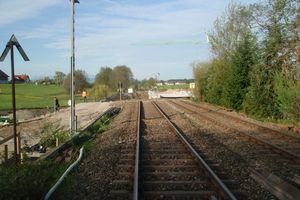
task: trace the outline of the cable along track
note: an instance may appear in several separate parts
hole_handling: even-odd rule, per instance
[[[297,163],[300,163],[300,156],[290,151],[296,152],[300,150],[300,138],[272,129],[240,119],[209,109],[203,107],[189,102],[184,101],[180,101],[180,103],[173,101],[169,101],[177,106],[194,113],[227,129],[229,129],[233,132],[241,135],[254,142],[287,158]],[[255,136],[250,133],[240,130],[246,125],[256,129]],[[230,125],[226,122],[226,124],[221,121],[225,118],[227,118],[233,121]]]
[[[154,102],[145,101],[139,103],[140,108],[136,115],[139,119],[136,121],[137,133],[137,140],[135,144],[124,146],[127,148],[122,150],[120,170],[119,175],[121,179],[113,181],[114,184],[118,184],[120,189],[111,191],[109,195],[126,195],[130,198],[135,199],[152,199],[170,197],[180,197],[180,199],[188,199],[196,197],[206,199],[215,199],[219,198],[226,199],[237,199],[234,195],[248,195],[244,190],[229,190],[225,184],[235,183],[233,180],[226,180],[222,181],[217,175],[224,176],[225,172],[215,172],[211,168],[217,168],[218,164],[208,163],[212,160],[208,158],[206,154],[194,149],[195,146],[190,145],[187,141],[168,119],[163,112]]]

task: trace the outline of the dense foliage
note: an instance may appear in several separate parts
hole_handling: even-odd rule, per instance
[[[122,66],[116,66],[116,67],[112,69],[108,67],[101,67],[100,71],[96,74],[95,79],[95,83],[99,85],[105,85],[109,87],[111,91],[115,91],[118,90],[118,83],[121,82],[122,84],[123,89],[128,89],[131,84],[134,80],[133,78],[133,74],[130,68],[125,65],[120,65]]]
[[[96,74],[95,79],[95,84],[103,85],[107,85],[107,86],[110,84],[110,80],[112,69],[108,67],[101,67],[99,71],[100,72]]]
[[[89,98],[94,98],[95,101],[99,101],[103,99],[107,98],[110,91],[109,87],[106,85],[100,84],[102,85],[95,85],[93,88],[89,89],[87,93]]]
[[[81,93],[85,88],[89,87],[88,78],[88,77],[87,73],[83,70],[75,70],[75,92],[77,93]],[[71,75],[70,73],[65,77],[64,82],[64,87],[69,93],[71,89]]]
[[[54,80],[53,80],[55,84],[55,85],[59,86],[63,85],[64,79],[66,77],[66,73],[65,75],[64,73],[59,71],[55,71],[55,73]]]
[[[209,31],[211,59],[206,62],[194,62],[190,64],[193,71],[196,84],[195,94],[197,99],[218,105],[224,106],[239,111],[241,110],[248,114],[256,116],[290,120],[299,125],[300,115],[299,116],[300,106],[299,101],[300,97],[299,80],[299,51],[300,5],[299,1],[289,0],[268,0],[261,3],[261,2],[246,6],[232,2],[215,22],[213,29]]]

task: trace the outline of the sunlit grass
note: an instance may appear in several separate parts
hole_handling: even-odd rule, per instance
[[[182,84],[180,85],[168,85],[158,86],[158,90],[161,91],[167,91],[169,89],[179,89],[183,88],[182,89],[188,88],[191,86],[188,84]]]
[[[48,86],[44,85],[24,84],[15,84],[15,91],[16,109],[33,109],[54,108],[54,97],[57,97],[61,106],[67,106],[70,96],[64,87],[61,87],[53,85]],[[0,96],[0,110],[12,110],[12,84],[0,84],[1,91]],[[75,99],[78,101],[80,99]]]

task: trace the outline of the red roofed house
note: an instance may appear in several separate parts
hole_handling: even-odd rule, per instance
[[[14,77],[15,83],[21,83],[28,84],[30,81],[30,79],[28,75],[15,75]]]
[[[10,77],[1,70],[0,71],[0,84],[8,84],[8,77]]]

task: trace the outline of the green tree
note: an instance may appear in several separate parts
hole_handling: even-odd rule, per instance
[[[66,77],[66,73],[65,75],[64,73],[59,71],[55,71],[54,81],[55,85],[59,86],[63,85],[64,79]]]
[[[254,71],[251,81],[252,81],[251,87],[247,96],[247,104],[249,112],[253,114],[258,114],[262,116],[273,116],[277,118],[282,116],[282,112],[280,110],[280,102],[278,102],[278,95],[276,92],[276,85],[277,83],[275,75],[284,71],[284,67],[293,63],[293,51],[289,48],[292,46],[290,42],[295,35],[295,31],[298,32],[299,28],[299,2],[292,0],[269,0],[264,4],[254,4],[253,7],[255,11],[253,17],[260,28],[260,31],[265,34],[260,47],[260,60]],[[299,35],[295,37],[299,37]]]
[[[106,85],[95,85],[94,87],[88,90],[89,97],[94,97],[96,101],[103,100],[101,99],[107,98],[108,94],[109,94],[110,88]]]
[[[227,67],[228,63],[226,60],[222,59],[219,58],[219,59],[216,58],[212,60],[211,67],[209,68],[207,80],[207,86],[206,88],[208,92],[206,96],[206,101],[213,104],[220,105],[220,101],[223,89],[224,89],[224,84],[228,66]]]
[[[195,61],[190,64],[191,69],[192,67],[193,74],[195,81],[195,89],[194,94],[196,98],[197,99],[202,102],[206,100],[207,92],[208,94],[207,88],[208,81],[207,83],[208,76],[208,72],[210,67],[211,67],[211,63],[202,61],[203,62],[197,62]]]
[[[277,101],[279,106],[278,108],[281,113],[282,113],[283,117],[293,122],[295,125],[300,126],[300,91],[299,70],[297,70],[297,75],[288,71],[286,71],[283,73],[276,73],[275,78],[275,79],[277,83],[275,87],[275,91],[278,96],[277,97]]]
[[[132,85],[134,92],[137,92],[138,91],[139,83],[137,79],[135,79],[135,80],[132,84]]]
[[[151,79],[150,77],[148,81],[147,82],[147,87],[148,89],[152,89],[155,85],[156,81],[155,79],[151,77]]]
[[[44,77],[43,83],[46,85],[49,85],[50,84],[50,80],[49,76],[45,76],[47,77]]]
[[[102,68],[98,71],[100,72],[96,74],[95,79],[95,83],[101,85],[101,84],[103,85],[107,85],[108,87],[111,75],[112,69],[108,67],[100,67]]]
[[[84,90],[82,89],[89,87],[88,78],[87,73],[83,70],[75,70],[75,91],[76,93],[80,93]],[[69,93],[71,89],[71,78],[70,73],[69,73],[64,80],[64,87],[66,88]]]
[[[210,40],[209,44],[209,48],[212,56],[209,70],[208,75],[205,80],[207,83],[206,90],[209,91],[205,96],[205,100],[210,103],[219,105],[221,100],[223,89],[224,91],[226,74],[227,74],[230,63],[238,44],[243,38],[242,38],[246,31],[248,32],[252,23],[249,16],[251,16],[251,11],[248,6],[246,6],[233,2],[227,5],[227,9],[223,12],[221,17],[215,20],[213,29],[209,31],[208,36]]]
[[[257,55],[256,40],[249,31],[245,36],[242,37],[242,41],[238,44],[237,48],[232,57],[225,80],[224,84],[224,89],[222,93],[221,104],[223,106],[237,110],[241,110],[243,102],[245,101],[246,95],[248,92],[248,88],[250,85],[250,72],[255,64],[257,64]]]
[[[148,86],[146,85],[148,80],[147,79],[143,79],[141,82],[141,84],[140,84],[142,88],[146,88]]]
[[[120,82],[122,82],[123,86],[124,89],[128,89],[128,88],[130,85],[131,84],[130,81],[133,77],[133,74],[130,68],[129,68],[125,65],[121,65],[123,66],[116,66],[111,72],[111,74],[109,82],[109,87],[113,90],[117,90],[119,81]]]
[[[300,126],[300,68],[299,70],[300,62],[299,56],[300,52],[299,46],[300,42],[300,29],[299,31],[300,23],[299,17],[300,15],[300,10],[299,8],[300,2],[293,2],[287,1],[289,6],[287,6],[288,10],[283,14],[287,15],[289,13],[290,18],[285,19],[288,38],[283,45],[279,46],[280,50],[279,58],[282,62],[281,71],[275,73],[275,90],[278,108],[283,117],[293,122],[296,126]]]
[[[44,79],[40,79],[36,82],[38,82],[38,84],[43,84],[44,83]]]
[[[239,41],[245,32],[249,31],[250,27],[253,22],[251,20],[252,12],[249,6],[242,5],[239,3],[232,2],[227,5],[226,9],[222,14],[222,16],[217,18],[214,22],[214,27],[208,32],[208,36],[210,41],[209,46],[210,51],[214,58],[218,58],[227,61],[229,61],[234,53],[234,52]]]

